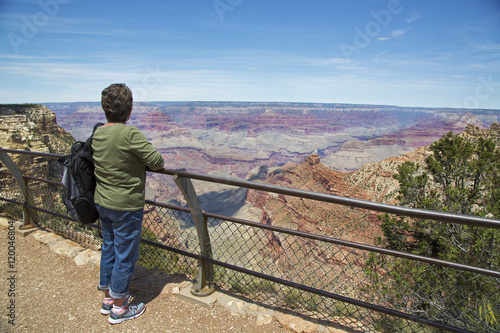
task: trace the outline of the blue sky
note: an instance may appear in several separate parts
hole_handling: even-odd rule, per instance
[[[101,90],[113,82],[125,82],[132,90],[137,101],[259,101],[382,104],[406,106],[481,108],[500,109],[500,0],[316,0],[312,1],[216,0],[122,1],[108,0],[0,0],[0,103],[26,103],[99,101]]]

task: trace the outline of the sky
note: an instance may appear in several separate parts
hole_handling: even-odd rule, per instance
[[[434,107],[500,109],[500,0],[281,0],[144,0],[0,0],[0,103],[98,102],[103,89],[112,83],[125,83],[132,89],[135,101],[243,101],[341,103]]]

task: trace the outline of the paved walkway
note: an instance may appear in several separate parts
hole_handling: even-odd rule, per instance
[[[105,317],[99,312],[102,293],[97,291],[99,252],[84,249],[75,243],[54,234],[38,230],[24,236],[19,232],[9,233],[10,220],[0,217],[0,332],[111,332],[115,331],[126,332],[272,332],[346,332],[334,327],[326,327],[249,303],[218,292],[196,304],[189,300],[191,283],[178,276],[172,276],[158,270],[138,269],[131,284],[131,290],[134,296],[133,302],[144,302],[148,308],[141,317],[116,325],[110,325]]]

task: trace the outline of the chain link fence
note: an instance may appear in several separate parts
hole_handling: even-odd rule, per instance
[[[195,280],[197,275],[197,260],[192,257],[200,255],[199,251],[198,240],[190,212],[179,207],[157,204],[148,200],[145,209],[142,233],[142,239],[150,242],[141,244],[139,263],[146,268],[159,268],[169,274],[182,274],[191,280]],[[193,254],[190,256],[182,255],[181,253]],[[178,252],[173,252],[176,250],[181,250]]]
[[[208,233],[209,257],[204,256],[200,249],[200,236],[190,208],[146,201],[139,262],[143,267],[160,269],[170,274],[180,274],[195,282],[199,276],[200,262],[204,261],[214,266],[209,284],[217,289],[257,303],[265,307],[291,312],[323,324],[333,322],[355,332],[439,332],[445,330],[460,332],[500,332],[500,272],[414,256],[394,251],[303,232],[203,212]],[[25,202],[15,178],[9,172],[0,171],[0,212],[16,218],[23,218],[23,207],[28,207],[30,218],[36,226],[49,229],[91,248],[98,248],[101,243],[97,227],[85,227],[68,217],[61,199],[63,194],[60,182],[24,176],[29,195]],[[164,174],[179,176],[177,171],[168,171]],[[227,178],[219,181],[227,183]]]

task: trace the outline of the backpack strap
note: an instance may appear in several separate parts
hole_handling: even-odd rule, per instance
[[[104,125],[104,124],[99,122],[99,123],[96,124],[93,129],[92,134],[89,138],[88,140],[90,140],[90,144],[92,143],[92,139],[93,135],[98,128]],[[97,223],[98,227],[97,227],[99,234],[100,237],[103,238],[101,229],[102,231],[101,221],[99,217],[97,220]]]
[[[100,122],[96,124],[93,129],[92,134],[93,135],[96,130],[100,127],[104,125],[104,124]]]
[[[86,144],[89,148],[92,155],[93,153],[91,146],[92,144],[92,139],[95,132],[98,128],[104,125],[105,124],[98,122],[93,128],[92,134],[89,136],[85,142],[85,146]],[[92,162],[93,164],[93,159]]]

